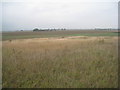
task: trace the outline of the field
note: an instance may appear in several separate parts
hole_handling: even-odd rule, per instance
[[[2,50],[3,63],[2,61],[3,67],[2,71],[3,73],[3,78],[2,76],[3,81],[2,84],[4,88],[38,88],[117,88],[118,86],[118,40],[117,33],[112,31],[68,31],[59,31],[55,32],[11,32],[3,33]],[[42,37],[43,38],[38,38],[38,37]]]
[[[116,30],[107,31],[103,30],[67,30],[65,31],[43,31],[39,32],[41,31],[36,32],[28,31],[23,31],[9,32],[4,32],[2,33],[3,37],[2,39],[4,40],[19,39],[23,39],[27,38],[25,39],[30,38],[41,38],[56,37],[61,37],[76,36],[118,36],[118,34]]]

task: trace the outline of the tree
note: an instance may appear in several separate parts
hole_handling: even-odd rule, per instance
[[[38,30],[40,29],[37,28],[33,29],[33,31],[40,31]]]

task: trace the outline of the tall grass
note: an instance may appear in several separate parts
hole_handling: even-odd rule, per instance
[[[10,42],[8,41],[4,41],[3,44],[3,87],[7,87],[8,88],[12,87],[17,88],[21,87],[28,88],[106,88],[104,87],[110,88],[114,88],[118,86],[118,62],[117,57],[118,59],[117,46],[117,39],[113,37],[100,38],[95,38],[89,37],[91,38],[85,38],[69,39],[63,40],[65,39],[51,39],[45,40],[41,39],[19,40],[15,40]]]

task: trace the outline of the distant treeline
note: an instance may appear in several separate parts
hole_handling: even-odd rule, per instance
[[[36,28],[32,30],[35,31],[50,31],[63,30],[67,30],[65,28],[59,29],[40,29]]]
[[[117,30],[119,29],[109,28],[95,28],[95,30]]]

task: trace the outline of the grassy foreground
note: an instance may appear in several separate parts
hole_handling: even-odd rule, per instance
[[[49,39],[45,38],[41,39],[26,39],[7,41],[3,41],[3,87],[7,87],[8,88],[12,87],[17,88],[21,87],[28,88],[107,88],[114,88],[118,86],[118,62],[117,57],[118,59],[117,46],[117,37],[78,37],[76,38],[53,38]]]

